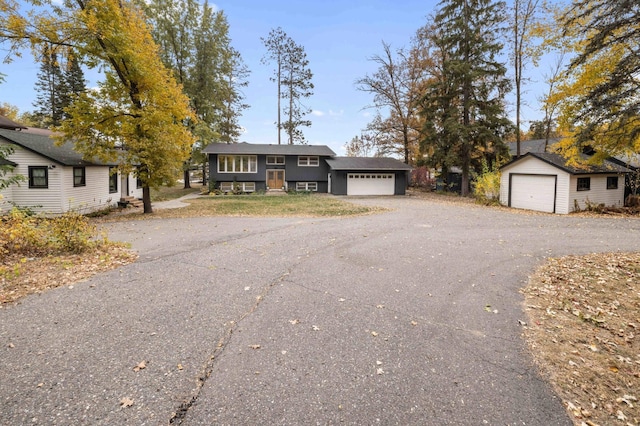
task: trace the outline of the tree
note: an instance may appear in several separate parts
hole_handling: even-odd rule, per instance
[[[597,158],[624,153],[640,152],[640,87],[637,76],[640,72],[640,4],[634,0],[574,0],[571,7],[564,17],[565,33],[579,36],[578,53],[571,61],[565,83],[559,87],[559,92],[566,97],[561,106],[561,119],[570,136],[565,147],[565,154],[575,157],[582,145],[589,145],[601,153]]]
[[[445,168],[458,165],[462,171],[462,195],[468,195],[471,170],[481,170],[481,161],[484,157],[489,165],[508,150],[502,139],[510,130],[511,124],[505,115],[504,97],[510,88],[510,82],[505,78],[506,68],[497,58],[503,48],[499,38],[503,30],[505,3],[486,0],[449,0],[441,3],[434,20],[433,42],[438,45],[441,58],[441,75],[427,86],[427,91],[422,100],[422,116],[428,117],[422,149],[431,154]]]
[[[83,71],[75,54],[72,54],[68,61],[63,73],[66,92],[62,94],[62,98],[63,108],[66,108],[73,103],[73,99],[86,91],[86,82]],[[69,114],[65,110],[64,114],[64,118],[69,118]]]
[[[397,50],[394,55],[389,44],[382,41],[384,56],[375,55],[368,59],[378,65],[378,69],[372,76],[368,75],[355,81],[359,90],[373,94],[374,98],[372,106],[377,109],[388,109],[390,118],[386,122],[388,129],[397,134],[397,140],[402,149],[402,154],[405,163],[409,164],[411,160],[412,147],[418,142],[419,129],[415,126],[417,114],[417,100],[420,95],[418,88],[423,79],[423,64],[419,61],[414,48],[413,55],[407,55],[403,49]]]
[[[351,157],[369,157],[376,149],[376,143],[375,136],[368,132],[362,132],[360,136],[356,136],[352,138],[350,142],[345,143],[346,156]],[[375,153],[374,156],[378,156]]]
[[[274,76],[270,79],[276,82],[278,94],[277,116],[278,144],[281,144],[281,129],[285,130],[288,137],[288,143],[292,144],[296,141],[304,143],[304,136],[299,127],[304,126],[311,126],[311,120],[304,120],[304,116],[310,113],[312,110],[302,104],[301,99],[310,97],[313,93],[312,73],[308,67],[308,61],[303,47],[296,43],[279,27],[271,30],[267,38],[260,38],[268,51],[262,59],[263,64],[275,63]],[[281,104],[281,99],[288,99],[288,105],[283,109],[287,118],[283,123],[281,117],[282,108]]]
[[[33,104],[37,109],[36,114],[40,119],[44,127],[59,126],[64,116],[65,98],[68,91],[67,85],[59,61],[60,57],[54,48],[51,46],[44,50],[40,70],[37,75],[37,79],[35,87],[38,94],[36,100]]]
[[[540,0],[514,0],[512,8],[513,14],[513,19],[511,31],[513,36],[511,57],[513,66],[516,96],[516,157],[520,157],[521,153],[521,115],[523,74],[525,66],[529,60],[537,61],[539,54],[533,47],[531,43],[532,38],[531,34],[532,22],[536,17],[537,8]]]
[[[74,140],[76,149],[86,158],[118,163],[122,172],[134,171],[142,183],[143,191],[144,213],[151,213],[150,188],[174,181],[195,140],[185,123],[197,121],[188,104],[188,98],[182,93],[171,72],[163,64],[142,13],[130,3],[123,0],[76,0],[48,11],[37,8],[27,15],[20,15],[12,9],[0,19],[0,37],[12,40],[11,48],[19,48],[28,42],[37,52],[50,45],[69,47],[83,57],[83,61],[90,67],[103,67],[105,78],[96,90],[81,93],[67,110],[71,116],[56,129],[62,133],[57,137],[57,141]]]

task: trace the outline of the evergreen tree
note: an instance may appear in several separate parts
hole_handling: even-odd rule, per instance
[[[64,76],[66,92],[62,94],[62,98],[63,108],[70,106],[75,98],[86,91],[86,81],[82,70],[76,56],[72,56],[69,60],[63,76]],[[64,118],[70,118],[67,112],[64,110]]]
[[[468,195],[471,171],[480,170],[483,157],[488,164],[507,151],[503,138],[512,126],[505,114],[504,97],[511,85],[505,77],[506,67],[496,59],[503,47],[500,38],[505,20],[505,3],[488,0],[446,0],[441,3],[434,20],[437,31],[433,32],[434,42],[440,47],[441,75],[427,86],[425,96],[422,100],[422,115],[428,120],[425,126],[425,137],[422,144],[423,150],[438,159],[443,171],[452,166],[459,166],[462,171],[462,195]]]
[[[65,79],[58,59],[58,55],[55,50],[48,48],[43,52],[40,70],[37,75],[37,80],[35,84],[35,88],[38,93],[36,100],[33,104],[36,109],[35,113],[39,120],[38,120],[44,127],[59,126],[64,116],[64,109],[66,105],[65,97],[68,92],[67,83]]]
[[[285,130],[289,139],[288,143],[292,144],[296,141],[304,143],[304,136],[300,128],[302,126],[310,126],[312,121],[303,119],[311,110],[302,104],[301,99],[309,97],[313,94],[312,74],[308,66],[308,61],[303,47],[297,44],[280,28],[271,30],[267,38],[260,38],[268,51],[261,61],[266,64],[275,62],[274,76],[270,79],[276,82],[278,95],[277,119],[278,139],[278,144],[281,144],[281,129]],[[281,99],[288,99],[287,106],[283,109],[287,118],[283,123],[281,117],[282,110],[281,104]]]

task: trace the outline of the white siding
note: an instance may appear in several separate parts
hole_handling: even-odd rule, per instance
[[[84,213],[106,207],[117,202],[117,194],[109,194],[108,185],[108,166],[98,166],[86,167],[86,187],[73,187],[73,167],[67,167],[15,145],[11,145],[15,150],[8,158],[19,165],[14,169],[14,173],[22,175],[28,179],[28,166],[48,166],[48,188],[29,188],[28,181],[11,186],[11,200],[19,206],[32,208],[35,212],[51,213],[55,214],[62,213],[71,209]]]
[[[73,167],[62,167],[63,189],[61,196],[63,204],[62,211],[72,210],[81,213],[85,213],[105,208],[116,204],[119,199],[118,195],[109,193],[109,166],[89,166],[85,168],[85,186],[74,187],[73,176]]]
[[[62,189],[62,182],[61,178],[62,170],[62,166],[46,158],[31,152],[15,145],[10,145],[14,148],[14,152],[7,158],[19,165],[14,169],[14,173],[22,175],[28,180],[28,166],[45,166],[49,167],[54,165],[57,167],[48,169],[48,188],[28,188],[28,181],[21,182],[19,186],[15,185],[12,188],[12,201],[20,206],[32,208],[35,212],[53,212],[57,213],[62,211],[61,195]]]
[[[9,202],[12,201],[12,190],[13,186],[8,186],[10,187],[3,189],[5,190],[0,190],[0,212],[10,210],[12,206]],[[3,178],[8,178],[13,176],[13,172],[8,172]]]
[[[556,188],[556,204],[555,209],[556,213],[565,214],[569,212],[568,207],[568,195],[570,175],[560,169],[534,157],[529,157],[510,165],[502,169],[501,177],[500,202],[504,205],[508,205],[509,199],[509,175],[513,173],[515,174],[538,175],[557,175]]]
[[[623,175],[599,175],[583,175],[571,176],[570,189],[570,193],[569,197],[570,201],[569,211],[575,211],[575,201],[577,201],[580,209],[585,209],[587,200],[593,204],[603,204],[608,207],[610,206],[621,207],[624,205],[624,191],[625,179]],[[577,191],[577,180],[584,177],[590,177],[590,190],[584,191]],[[618,176],[618,189],[606,189],[608,176]]]

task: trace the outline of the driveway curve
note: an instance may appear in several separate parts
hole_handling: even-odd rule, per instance
[[[26,298],[19,306],[0,309],[0,424],[120,424],[153,425],[335,424],[434,425],[451,424],[568,425],[572,423],[548,384],[539,376],[522,339],[519,321],[525,319],[520,290],[530,274],[546,257],[596,252],[639,251],[640,220],[544,215],[437,202],[413,197],[350,198],[352,202],[389,207],[390,211],[373,215],[345,218],[265,218],[223,217],[120,222],[107,225],[110,239],[128,241],[141,254],[138,262],[73,285]]]

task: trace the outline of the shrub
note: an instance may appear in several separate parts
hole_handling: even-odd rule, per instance
[[[64,252],[79,253],[96,246],[107,240],[98,234],[97,228],[89,222],[88,218],[77,213],[72,212],[53,218],[29,215],[23,211],[15,208],[0,220],[0,255],[4,256],[9,253],[33,256]]]
[[[501,173],[495,165],[490,169],[484,159],[482,164],[483,170],[482,174],[478,176],[475,185],[474,193],[477,200],[481,202],[488,203],[493,203],[498,202],[500,194],[500,185]]]

